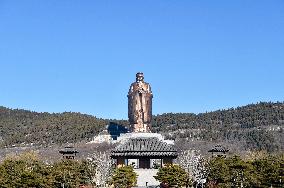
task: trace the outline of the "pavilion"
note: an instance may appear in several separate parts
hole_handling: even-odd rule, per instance
[[[177,159],[177,151],[172,145],[167,143],[163,140],[156,137],[135,137],[127,139],[120,144],[113,150],[112,149],[111,157],[116,160],[117,167],[128,165],[132,165],[136,168],[144,168],[142,169],[156,168],[160,167],[166,164],[171,164],[176,157]]]
[[[64,149],[59,151],[60,155],[61,153],[63,157],[63,159],[74,160],[77,153],[80,153],[72,146],[66,146]]]
[[[229,152],[229,149],[226,148],[221,145],[217,145],[215,146],[207,152],[213,153],[212,154],[212,157],[216,156],[221,157],[221,156],[226,157],[226,153]]]

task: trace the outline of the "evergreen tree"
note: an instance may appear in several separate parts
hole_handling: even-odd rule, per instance
[[[174,186],[180,187],[185,186],[187,186],[191,184],[191,181],[189,176],[185,171],[185,170],[178,165],[167,165],[161,168],[160,168],[157,174],[158,175],[154,178],[161,182],[166,183],[171,187]]]
[[[116,187],[114,188],[129,188],[136,185],[137,181],[137,175],[134,171],[132,166],[125,166],[115,169],[115,170],[113,174],[112,179],[110,183]]]
[[[34,153],[24,153],[22,155],[5,159],[1,165],[0,166],[0,187],[2,188],[19,187],[28,188],[32,187],[37,188],[46,188],[50,186],[50,181],[48,177],[50,173],[49,169],[44,164],[38,160]]]

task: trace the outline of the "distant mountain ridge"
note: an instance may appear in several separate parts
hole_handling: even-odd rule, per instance
[[[153,132],[158,132],[163,133],[168,137],[174,139],[189,139],[193,141],[198,140],[221,142],[242,142],[247,148],[274,151],[284,151],[283,131],[284,133],[284,102],[261,102],[256,104],[251,104],[246,106],[198,114],[188,113],[169,113],[153,116],[152,127],[153,125]],[[39,113],[26,110],[12,109],[0,107],[0,146],[24,145],[31,144],[44,145],[70,143],[82,141],[87,141],[104,129],[107,124],[111,121],[127,126],[128,122],[124,120],[101,119],[93,116],[79,113],[66,112],[62,113]]]
[[[270,102],[259,102],[261,103],[247,105],[242,107],[232,108],[225,110],[219,110],[211,112],[198,114],[186,113],[169,113],[156,116],[153,119],[153,130],[156,132],[164,132],[170,139],[176,139],[189,138],[193,142],[199,140],[215,142],[224,142],[237,143],[247,149],[266,150],[270,152],[277,151],[284,151],[284,102],[278,102],[274,103]]]

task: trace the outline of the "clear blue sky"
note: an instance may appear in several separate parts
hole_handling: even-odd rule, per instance
[[[233,1],[223,0],[202,0],[198,1],[188,0],[139,0],[96,0],[83,1],[75,0],[17,0],[0,0],[0,105],[12,108],[22,108],[42,112],[55,112],[72,111],[90,114],[105,118],[127,118],[127,94],[130,83],[134,81],[136,71],[142,71],[145,75],[145,80],[152,85],[154,95],[153,104],[154,115],[166,112],[192,112],[196,113],[244,105],[261,101],[284,101],[284,0],[237,0]]]

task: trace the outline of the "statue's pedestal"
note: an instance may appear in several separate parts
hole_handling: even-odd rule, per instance
[[[149,124],[145,124],[141,123],[142,124],[134,124],[129,126],[132,127],[132,132],[135,133],[148,133],[152,132],[150,130],[150,126]]]

